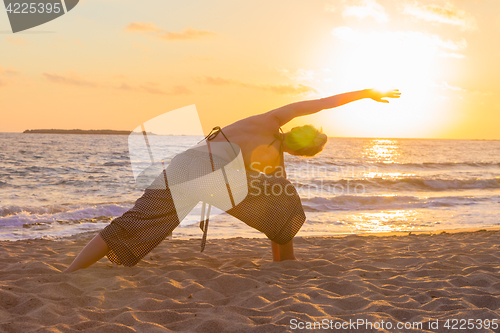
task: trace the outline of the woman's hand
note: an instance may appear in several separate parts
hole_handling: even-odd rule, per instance
[[[382,91],[375,89],[369,89],[368,92],[368,97],[378,102],[386,103],[390,102],[381,98],[399,98],[401,94],[398,89],[391,90],[387,91]]]

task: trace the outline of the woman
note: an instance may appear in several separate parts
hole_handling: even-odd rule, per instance
[[[398,90],[383,92],[367,89],[314,100],[297,102],[257,115],[240,120],[222,129],[218,128],[206,138],[206,142],[174,157],[170,166],[164,170],[145,192],[132,209],[114,220],[90,241],[69,267],[63,272],[71,272],[88,267],[106,255],[112,262],[129,266],[133,266],[163,240],[180,222],[194,206],[201,200],[218,206],[218,202],[210,201],[214,195],[229,193],[232,205],[222,209],[263,233],[271,240],[271,248],[274,261],[295,260],[293,248],[293,238],[306,219],[296,190],[286,178],[284,166],[283,152],[301,156],[314,156],[322,150],[328,137],[310,125],[294,128],[286,133],[281,133],[281,127],[296,117],[312,114],[365,98],[370,98],[379,102],[389,103],[384,98],[400,98]],[[246,185],[249,193],[237,203],[233,200],[229,178],[237,174],[236,169],[230,167],[230,161],[234,160],[236,154],[234,147],[238,148],[241,153],[246,172]],[[199,179],[217,170],[223,170],[225,182],[210,185],[206,190],[201,182],[189,189],[183,185],[180,191],[175,190],[177,184],[191,184],[193,179]],[[281,190],[269,192],[267,188],[278,188]]]

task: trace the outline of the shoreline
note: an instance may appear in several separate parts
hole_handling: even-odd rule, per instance
[[[296,236],[296,238],[332,237],[334,238],[352,236],[359,236],[364,237],[369,236],[386,237],[399,236],[397,237],[406,236],[428,235],[430,236],[442,234],[470,233],[488,231],[500,231],[500,226],[495,226],[471,228],[442,229],[438,229],[431,231],[402,231],[380,232],[369,232],[351,233],[337,234]],[[53,239],[41,238],[10,240],[0,240],[0,243],[5,242],[12,242],[33,241],[40,240],[57,242],[68,241],[75,241],[83,239],[87,239],[89,240],[100,231],[88,231],[68,236],[60,237]],[[240,239],[267,239],[264,234],[263,237],[251,237],[237,236],[224,238],[208,237],[209,240],[226,240],[235,238]],[[200,238],[176,238],[175,236],[172,238],[163,240],[166,241],[184,241],[201,239],[201,235]]]

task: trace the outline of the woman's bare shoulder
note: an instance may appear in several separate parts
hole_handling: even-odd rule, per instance
[[[248,117],[240,120],[228,126],[233,130],[248,132],[269,133],[273,133],[279,131],[279,123],[278,118],[274,117],[272,113],[268,112],[269,113],[265,113]]]

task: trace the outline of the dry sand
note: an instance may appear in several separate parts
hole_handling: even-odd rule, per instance
[[[37,240],[0,243],[0,331],[5,332],[234,332],[259,332],[312,331],[293,329],[295,324],[331,320],[333,324],[364,319],[373,324],[407,322],[424,322],[424,330],[390,330],[357,328],[330,330],[340,332],[495,332],[500,330],[471,329],[467,330],[449,330],[444,327],[447,319],[473,319],[477,326],[478,320],[500,320],[500,231],[481,231],[432,235],[323,237],[295,238],[296,252],[301,261],[271,262],[269,241],[262,239],[245,239],[209,240],[204,254],[199,253],[200,240],[176,240],[164,242],[134,268],[113,266],[104,258],[90,268],[70,274],[59,273],[68,265],[90,238],[84,237],[75,241],[57,241]],[[438,321],[439,329],[427,329],[429,319]]]

